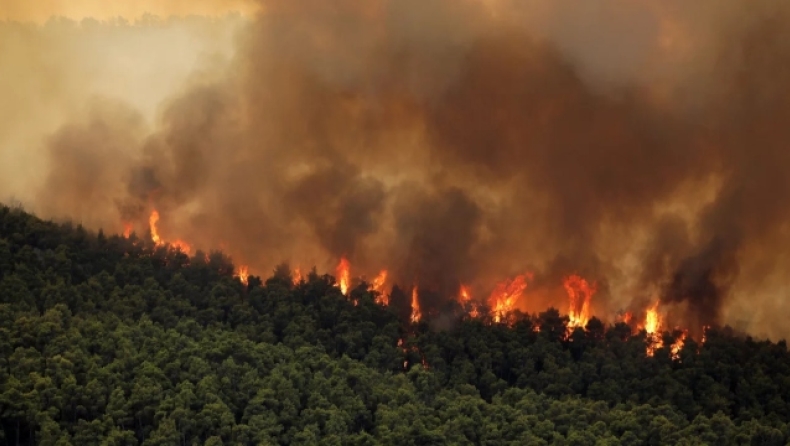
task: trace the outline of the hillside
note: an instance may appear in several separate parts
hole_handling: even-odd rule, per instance
[[[507,321],[462,317],[443,330],[433,329],[427,318],[418,323],[377,302],[377,294],[363,283],[344,296],[332,277],[314,272],[296,282],[285,264],[265,279],[253,276],[240,280],[230,259],[220,252],[186,254],[136,238],[90,232],[80,227],[43,221],[18,209],[0,208],[0,445],[442,445],[706,445],[785,445],[790,439],[790,357],[784,342],[759,341],[711,327],[700,343],[689,338],[677,353],[666,346],[646,355],[646,333],[633,334],[626,324],[607,326],[593,318],[586,327],[568,331],[568,319],[552,308],[538,315],[512,314]],[[664,345],[672,346],[677,334],[665,333]]]

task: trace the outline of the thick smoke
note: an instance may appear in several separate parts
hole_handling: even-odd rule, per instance
[[[233,256],[264,274],[282,260],[330,271],[340,256],[347,256],[356,272],[371,275],[385,267],[405,291],[415,284],[439,300],[455,297],[462,282],[480,297],[498,280],[529,270],[535,271],[537,291],[551,296],[563,275],[578,272],[603,284],[592,306],[601,315],[660,299],[673,308],[674,321],[698,330],[702,325],[753,318],[770,321],[766,314],[738,315],[726,312],[746,300],[778,308],[775,295],[761,294],[759,283],[787,269],[788,218],[790,214],[789,100],[790,36],[789,7],[718,1],[648,3],[622,0],[588,2],[586,17],[574,12],[579,2],[450,0],[306,1],[264,1],[263,12],[241,34],[235,60],[192,82],[168,100],[152,130],[141,129],[133,113],[108,101],[47,139],[53,165],[35,206],[47,214],[120,229],[123,219],[133,220],[141,232],[152,207],[160,210],[163,236],[188,240],[203,248],[222,246]],[[760,329],[769,334],[785,334],[779,326]],[[544,309],[523,303],[529,311]]]

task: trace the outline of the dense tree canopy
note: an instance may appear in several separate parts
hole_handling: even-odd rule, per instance
[[[432,329],[428,323],[410,324],[393,309],[378,304],[364,283],[343,297],[332,277],[313,273],[295,285],[286,267],[278,268],[267,281],[251,276],[246,286],[233,276],[233,262],[221,253],[187,255],[168,247],[156,247],[140,239],[92,233],[83,228],[43,221],[20,210],[0,206],[0,445],[434,445],[665,445],[785,445],[790,437],[790,360],[785,343],[760,342],[719,330],[708,330],[704,344],[688,340],[675,360],[666,348],[646,357],[644,335],[633,335],[626,325],[605,326],[596,320],[566,336],[566,321],[555,309],[536,315],[513,314],[507,324],[463,317],[445,330]]]

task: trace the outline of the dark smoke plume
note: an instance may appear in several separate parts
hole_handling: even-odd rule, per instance
[[[110,104],[54,134],[48,143],[54,163],[37,205],[53,216],[75,217],[105,228],[136,210],[139,230],[152,206],[160,210],[162,232],[207,247],[224,246],[233,257],[262,272],[282,261],[331,271],[340,256],[347,256],[356,272],[370,276],[385,267],[405,291],[415,283],[440,299],[454,298],[463,282],[480,298],[504,277],[534,269],[537,283],[557,287],[562,275],[577,272],[605,284],[592,304],[600,314],[659,299],[677,307],[677,322],[697,326],[722,322],[728,305],[750,297],[737,294],[786,269],[790,212],[790,82],[790,7],[751,3],[747,12],[732,2],[666,2],[654,7],[628,2],[595,2],[612,22],[587,37],[570,2],[453,0],[303,1],[264,1],[264,11],[240,36],[237,57],[218,74],[197,81],[169,101],[152,132],[137,128],[133,114]],[[715,11],[716,20],[697,20]]]

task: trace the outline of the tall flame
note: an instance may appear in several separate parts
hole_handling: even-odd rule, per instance
[[[347,295],[349,287],[350,281],[350,265],[348,261],[345,257],[342,257],[337,267],[336,272],[339,286],[343,295]]]
[[[415,284],[412,291],[412,298],[411,305],[412,309],[411,318],[411,322],[416,323],[422,318],[418,296],[418,289]]]
[[[248,280],[249,276],[248,267],[246,266],[240,266],[237,271],[235,275],[244,285],[248,285]]]
[[[377,277],[374,278],[371,287],[374,291],[378,292],[379,294],[376,298],[376,302],[382,305],[389,305],[389,296],[383,293],[384,286],[387,278],[388,273],[387,270],[382,270]]]
[[[518,299],[520,298],[527,287],[527,277],[531,278],[530,274],[525,275],[519,275],[512,279],[499,283],[489,297],[488,301],[494,321],[498,323],[505,317],[507,313],[513,310]]]
[[[590,284],[587,280],[576,274],[565,277],[563,284],[569,298],[569,327],[578,327],[585,328],[590,318],[590,302],[592,297],[597,290],[597,285],[594,283]]]
[[[157,210],[153,210],[149,218],[149,226],[151,234],[152,241],[157,245],[161,245],[161,240],[159,234],[158,236],[157,224],[159,220],[159,214]]]
[[[661,317],[658,312],[658,308],[659,302],[657,302],[646,310],[645,320],[643,326],[643,328],[647,334],[649,343],[646,349],[647,356],[653,356],[656,350],[663,346],[663,342],[660,331],[662,327]]]

